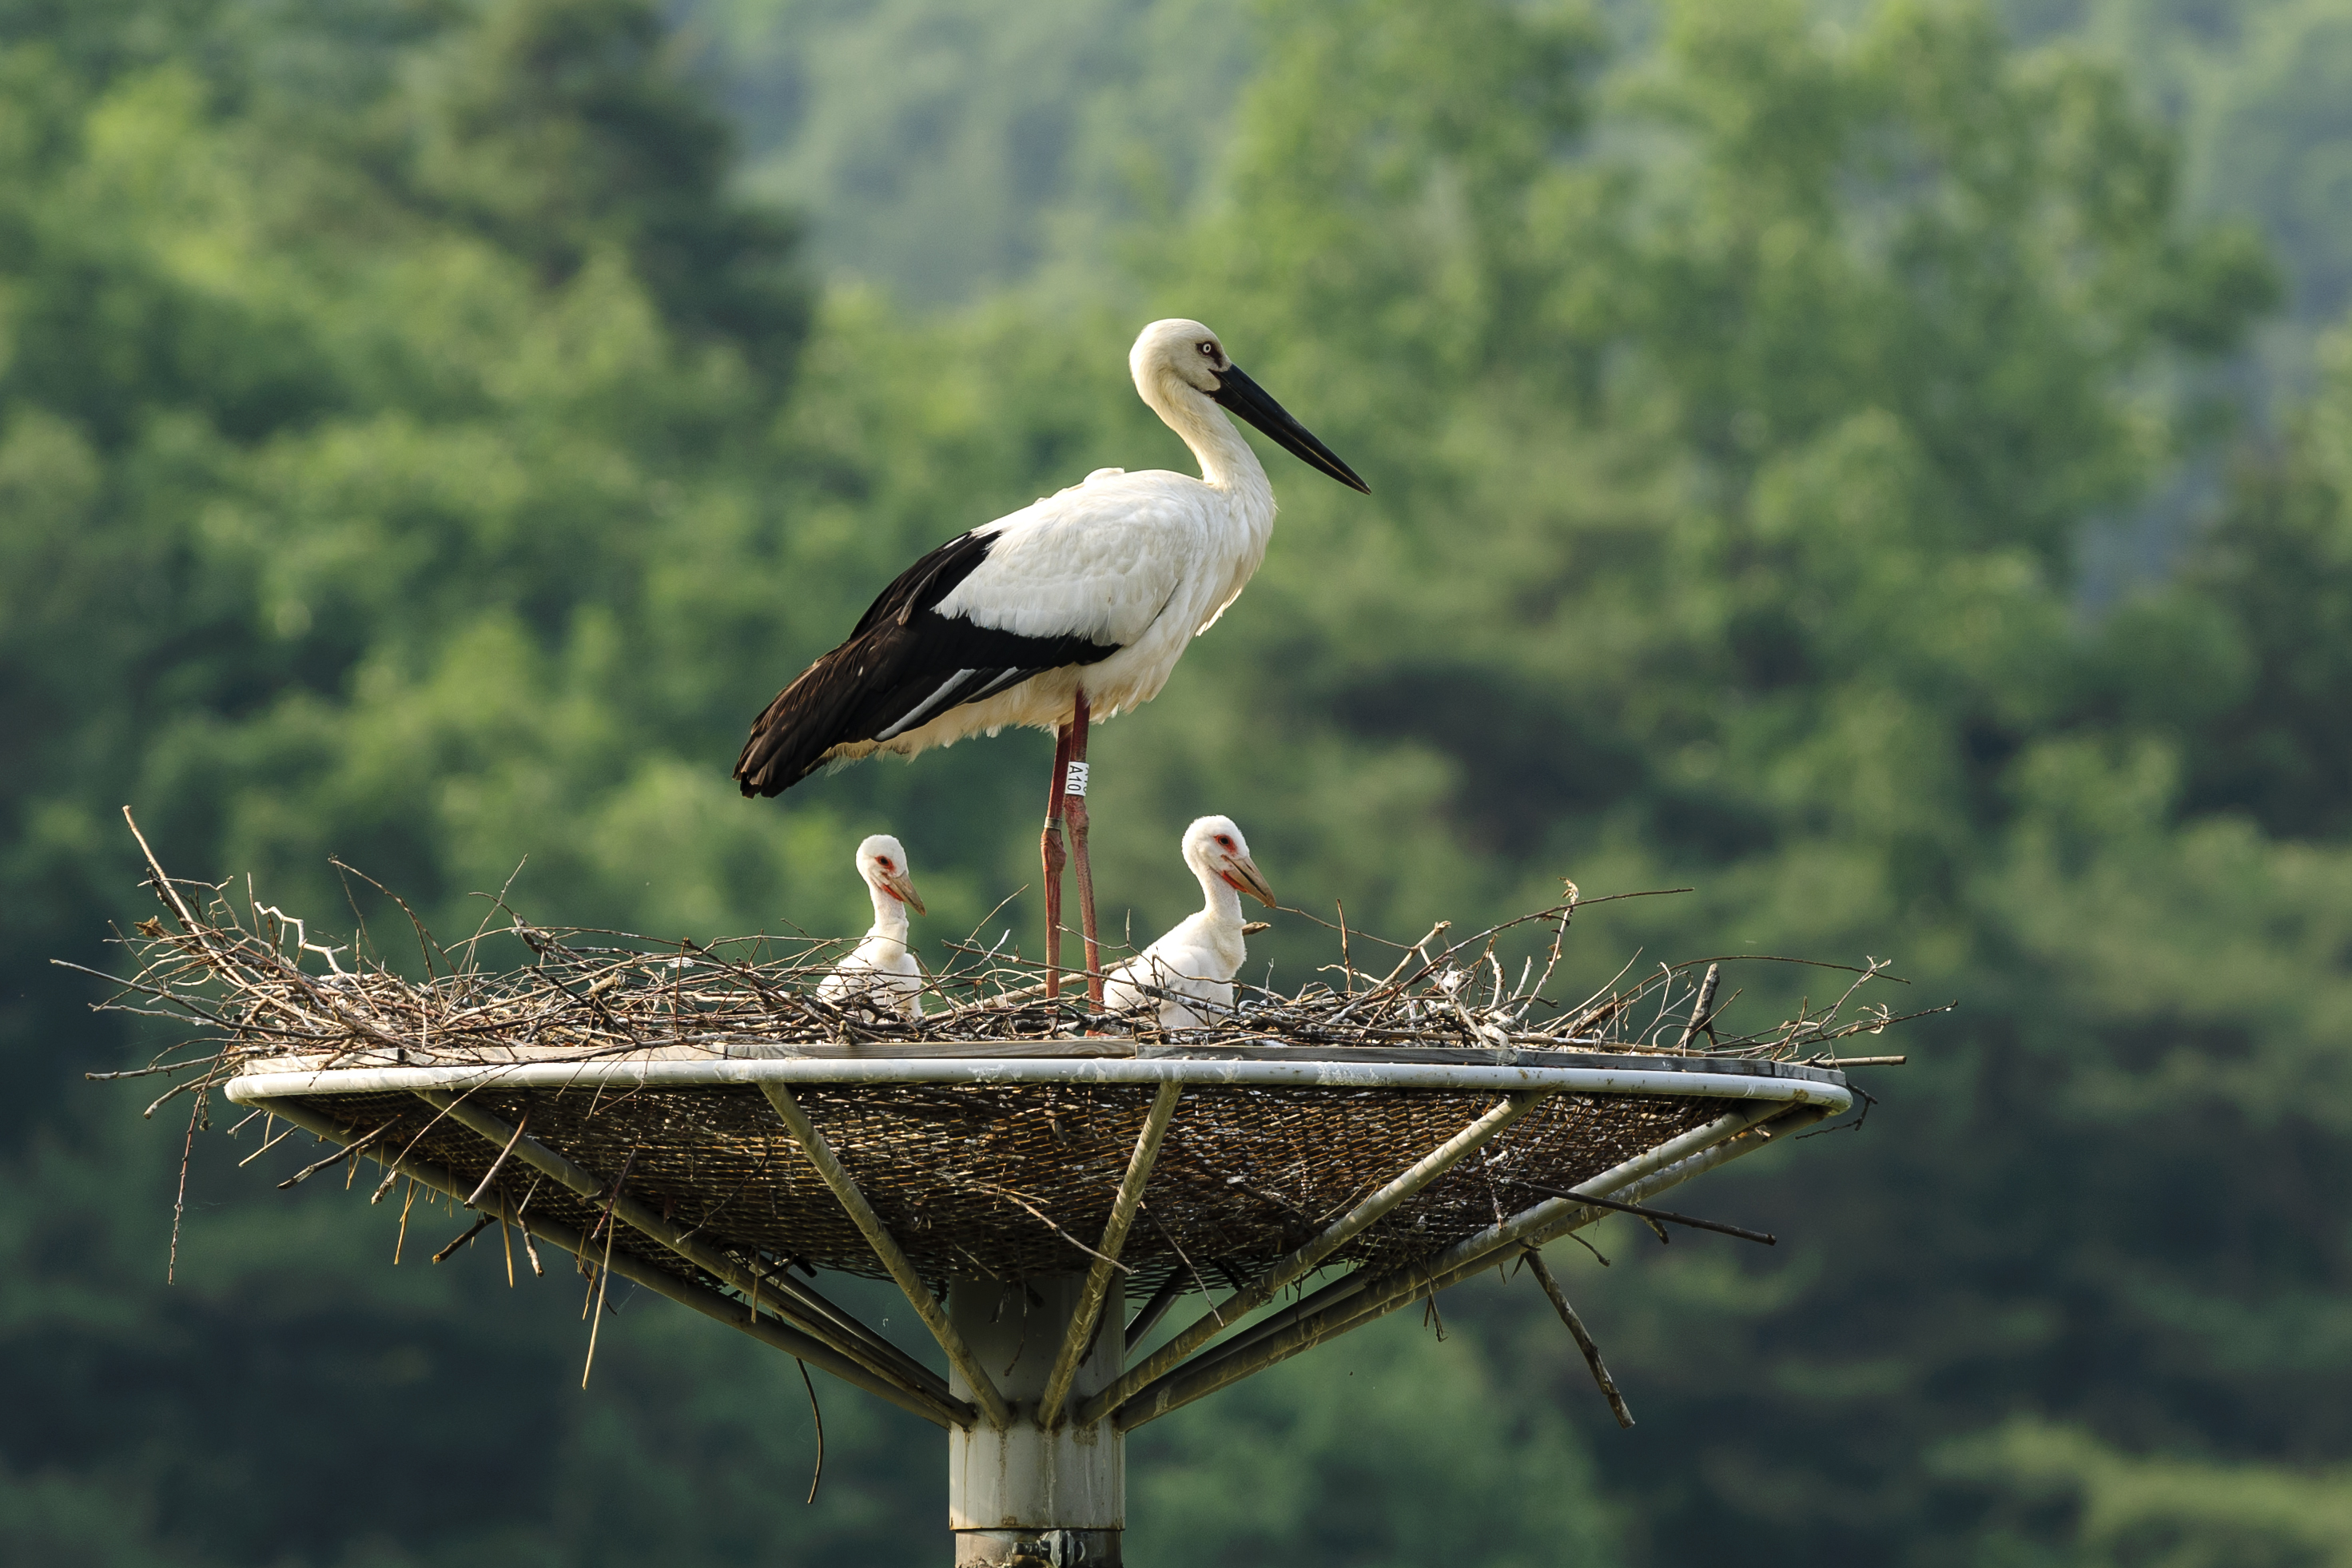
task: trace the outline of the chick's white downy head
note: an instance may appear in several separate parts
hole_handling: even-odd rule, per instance
[[[1270,909],[1276,907],[1276,897],[1255,865],[1246,841],[1237,825],[1230,817],[1213,816],[1201,817],[1189,826],[1183,839],[1183,851],[1187,862],[1205,883],[1213,879],[1257,900]]]
[[[905,849],[896,837],[878,833],[864,839],[857,849],[856,865],[861,876],[877,894],[907,905],[919,914],[928,911],[912,884]]]

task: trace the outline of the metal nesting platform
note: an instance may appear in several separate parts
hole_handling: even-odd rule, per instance
[[[1089,1038],[1021,1044],[992,1055],[868,1047],[662,1050],[505,1062],[249,1060],[225,1093],[346,1145],[474,1208],[712,1317],[950,1430],[952,1524],[961,1564],[1117,1563],[1123,1514],[1123,1435],[1138,1426],[1602,1216],[1595,1198],[1636,1204],[1850,1106],[1839,1072],[1759,1059],[1548,1049],[1158,1047]],[[945,1377],[842,1309],[809,1282],[824,1269],[895,1279],[946,1357]],[[1154,1344],[1162,1317],[1190,1290],[1211,1298],[1197,1321]]]

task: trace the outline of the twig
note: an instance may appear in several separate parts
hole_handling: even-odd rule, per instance
[[[173,1225],[167,1256],[167,1286],[175,1282],[177,1244],[180,1237],[184,1213],[187,1176],[192,1156],[193,1142],[203,1110],[203,1101],[201,1096],[192,1107],[185,1135],[175,1194]]]
[[[530,1230],[523,1222],[523,1216],[542,1178],[534,1175],[533,1181],[515,1212],[515,1227],[521,1232],[525,1251],[535,1278],[544,1278],[545,1269],[536,1249]]]
[[[803,1505],[812,1507],[816,1498],[824,1467],[825,1446],[821,1410],[806,1364],[796,1358],[810,1400],[817,1446],[817,1452],[811,1487]]]
[[[1596,1196],[1524,1179],[1505,1177],[1507,1183],[1551,1196],[1635,1215],[1652,1223],[1654,1229],[1660,1221],[1725,1234],[1769,1246],[1777,1245],[1777,1237],[1737,1226],[1622,1202],[1612,1198]]]
[[[610,1187],[602,1215],[597,1225],[589,1234],[586,1239],[593,1242],[599,1234],[607,1234],[614,1212],[639,1150],[632,1148],[622,1167]]]
[[[137,824],[129,805],[121,806],[121,814],[142,851],[153,876],[154,885],[178,914],[184,929],[193,937],[203,929],[191,913],[169,878],[165,873]]]
[[[212,1058],[197,1058],[186,1061],[159,1064],[142,1068],[110,1071],[87,1071],[83,1076],[86,1081],[109,1081],[150,1076],[161,1073],[174,1072],[211,1064]],[[79,966],[59,962],[58,966],[78,969],[86,973],[100,973]],[[101,978],[113,979],[101,974]]]
[[[613,1205],[619,1198],[621,1183],[625,1181],[629,1165],[634,1163],[634,1149],[614,1185],[612,1202],[608,1202],[603,1224],[605,1227],[605,1248],[602,1264],[598,1270],[591,1336],[583,1366],[582,1387],[583,1393],[589,1384],[611,1271],[610,1261],[617,1229],[609,1226]]]
[[[334,1153],[307,1166],[278,1184],[279,1190],[289,1189],[306,1181],[313,1174],[356,1157],[379,1136],[394,1125],[395,1121],[387,1121],[373,1131],[350,1144],[344,1145]]]
[[[530,1107],[526,1105],[513,1132],[473,1193],[466,1201],[465,1207],[476,1207],[491,1187],[503,1165],[524,1136],[530,1118]]]
[[[405,1193],[400,1215],[393,1263],[395,1268],[399,1265],[404,1243],[404,1236],[410,1210],[417,1189],[417,1184],[412,1176]]]
[[[1540,1257],[1539,1251],[1531,1246],[1523,1253],[1530,1268],[1578,1345],[1599,1388],[1607,1400],[1621,1428],[1632,1428],[1635,1424],[1630,1409],[1607,1369],[1597,1344]]]
[[[1703,1030],[1712,1042],[1714,1036],[1712,1010],[1720,973],[1720,963],[1711,962],[1706,968],[1702,984],[1697,993],[1688,1023],[1685,1026],[1677,1042],[1677,1048],[1687,1047],[1695,1037]]]
[[[967,1177],[961,1184],[987,1192],[1017,1205],[1073,1247],[1124,1273],[1132,1273],[1130,1267],[1108,1257],[1076,1238],[1036,1207],[1015,1193],[992,1184]]]
[[[245,1159],[238,1162],[237,1168],[241,1169],[257,1160],[299,1130],[296,1124],[290,1122],[286,1130],[266,1139],[265,1142]]]
[[[1211,1314],[1222,1327],[1224,1321],[1213,1300],[1213,1294],[1188,1255],[1146,1201],[1139,1205],[1139,1208],[1151,1217],[1154,1226],[1176,1254],[1210,1306]]]
[[[431,1263],[437,1265],[468,1243],[498,1218],[495,1214],[485,1213],[478,1216],[475,1222],[462,1234],[432,1257]]]

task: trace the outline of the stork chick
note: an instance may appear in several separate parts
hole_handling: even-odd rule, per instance
[[[923,1016],[921,970],[908,945],[909,906],[917,914],[927,911],[909,878],[906,853],[896,837],[878,834],[866,837],[858,847],[856,866],[869,889],[875,920],[865,940],[819,985],[817,996],[838,1006],[915,1020]]]
[[[1233,982],[1246,958],[1240,895],[1245,892],[1273,909],[1276,898],[1254,862],[1241,830],[1229,817],[1211,816],[1193,821],[1182,838],[1182,853],[1203,889],[1204,906],[1151,943],[1143,952],[1111,972],[1106,978],[1105,1005],[1112,1011],[1139,1010],[1157,1001],[1159,1026],[1167,1030],[1201,1027],[1230,1017],[1234,995]]]

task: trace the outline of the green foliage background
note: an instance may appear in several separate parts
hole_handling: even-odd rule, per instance
[[[1097,740],[1097,863],[1111,921],[1153,931],[1186,902],[1172,836],[1204,809],[1236,815],[1286,896],[1381,931],[1535,907],[1557,889],[1697,888],[1580,924],[1574,980],[1601,980],[1637,951],[1888,954],[1947,1017],[1912,1030],[1868,1126],[1719,1177],[1707,1204],[1784,1233],[1768,1257],[1612,1231],[1557,1258],[1643,1419],[1621,1435],[1527,1281],[1465,1286],[1435,1329],[1401,1319],[1145,1430],[1134,1446],[1131,1546],[1139,1562],[2352,1564],[2352,334],[2329,331],[2351,288],[2352,13],[2336,0],[2254,5],[1552,6],[1402,0],[1255,10],[1202,0],[732,0],[663,14],[638,0],[12,0],[0,5],[0,1536],[7,1561],[95,1564],[901,1562],[940,1551],[936,1434],[836,1394],[820,1502],[797,1501],[814,1445],[793,1368],[641,1300],[609,1326],[583,1395],[577,1305],[555,1284],[510,1293],[486,1256],[389,1269],[394,1215],[341,1192],[287,1199],[200,1138],[175,1286],[161,1282],[180,1138],[79,1076],[152,1045],[87,1012],[107,923],[144,912],[116,808],[130,802],[172,865],[345,923],[339,855],[466,931],[497,886],[543,918],[695,935],[862,921],[846,847],[885,825],[908,838],[940,935],[963,933],[1031,877],[1041,738],[1009,737],[742,803],[725,775],[744,721],[915,551],[1098,468],[1182,460],[1125,386],[1123,348],[1141,320],[1193,313],[1373,483],[1369,502],[1273,458],[1284,513],[1265,572],[1158,701]],[[1263,939],[1278,984],[1325,951],[1296,918]],[[1799,983],[1763,973],[1741,1005],[1769,1014]]]

